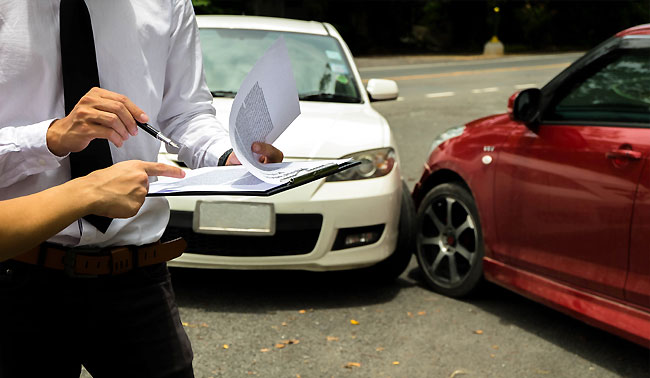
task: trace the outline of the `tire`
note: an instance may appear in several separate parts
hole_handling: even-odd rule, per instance
[[[404,181],[402,181],[402,199],[400,209],[400,216],[398,230],[399,233],[395,251],[389,257],[369,268],[369,272],[375,280],[386,282],[392,282],[402,274],[409,264],[415,248],[415,235],[414,231],[415,221],[415,207],[409,191],[408,187]]]
[[[434,187],[424,198],[417,213],[416,256],[420,268],[426,282],[432,290],[450,297],[463,297],[469,295],[478,288],[483,276],[482,266],[484,250],[481,226],[474,199],[466,188],[457,183],[446,183]]]

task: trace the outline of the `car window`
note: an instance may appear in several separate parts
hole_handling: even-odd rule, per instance
[[[279,37],[283,36],[288,50],[300,99],[302,100],[357,103],[361,101],[350,66],[337,40],[332,37],[306,34],[259,30],[203,28],[200,32],[200,38],[203,54],[204,67],[208,86],[215,96],[234,97],[241,83],[254,64]]]
[[[567,121],[577,121],[627,123],[650,123],[650,50],[646,49],[638,50],[625,50],[621,53],[609,58],[596,71],[574,84],[561,99],[555,101],[555,104],[548,113],[544,120]]]

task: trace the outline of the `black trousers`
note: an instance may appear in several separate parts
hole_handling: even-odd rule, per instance
[[[94,378],[133,377],[193,377],[191,345],[181,323],[166,263],[133,270],[123,275],[94,278],[70,278],[63,272],[12,261],[0,262],[0,378],[29,377],[80,377],[82,364]]]

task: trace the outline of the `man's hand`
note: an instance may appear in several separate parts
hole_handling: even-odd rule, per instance
[[[273,146],[273,145],[261,142],[254,142],[251,147],[252,151],[260,155],[259,162],[264,164],[269,163],[273,163],[282,162],[284,156],[282,152]],[[225,165],[237,165],[242,164],[236,156],[234,152],[232,152],[227,160]]]
[[[56,120],[51,124],[47,132],[47,145],[51,152],[58,156],[64,156],[71,152],[78,152],[84,149],[93,139],[100,138],[107,139],[112,142],[115,146],[120,147],[132,135],[139,133],[134,118],[141,122],[148,122],[148,116],[125,96],[111,91],[95,87],[82,97],[68,116],[62,119]]]
[[[148,176],[164,176],[181,178],[185,176],[183,169],[165,164],[133,160],[118,163],[108,168],[95,171],[86,176],[77,179],[83,193],[83,198],[89,199],[88,213],[115,218],[127,218],[136,215],[143,203],[148,192]]]

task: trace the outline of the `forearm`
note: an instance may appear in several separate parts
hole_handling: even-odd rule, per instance
[[[32,195],[12,199],[0,202],[0,262],[9,259],[36,246],[46,240],[83,216],[89,213],[92,202],[92,196],[87,195],[82,177],[66,183]]]

